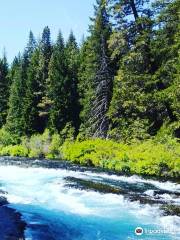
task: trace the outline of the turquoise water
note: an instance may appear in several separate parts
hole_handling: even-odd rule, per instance
[[[156,181],[145,180],[136,176],[128,177],[87,172],[72,171],[60,169],[30,168],[21,168],[14,166],[0,166],[0,179],[1,189],[8,191],[7,198],[11,206],[21,212],[28,225],[25,233],[26,239],[39,240],[130,240],[139,239],[160,240],[180,239],[178,232],[180,228],[180,218],[176,216],[163,216],[158,205],[141,204],[137,201],[131,202],[121,195],[111,194],[110,193],[104,194],[93,191],[82,190],[67,186],[66,178],[71,177],[102,182],[116,185],[121,184],[129,188],[139,186],[149,195],[153,195],[153,188],[160,189],[178,191],[180,186],[174,183],[169,182],[163,183]],[[179,204],[179,199],[171,199],[171,195],[165,194],[160,197],[168,200],[167,201],[175,201],[175,204]],[[144,232],[140,237],[134,233],[137,227],[143,228]],[[148,189],[143,188],[148,185]],[[161,232],[166,230],[166,234]]]

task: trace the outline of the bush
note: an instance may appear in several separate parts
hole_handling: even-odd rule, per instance
[[[49,151],[47,155],[46,153],[46,158],[51,158],[49,159],[53,158],[52,159],[60,158],[60,150],[59,152],[60,147],[62,144],[62,140],[59,134],[55,133],[57,134],[53,134],[52,137],[52,139],[49,147]]]
[[[6,146],[1,149],[0,154],[2,156],[10,156],[10,148],[13,146],[9,145],[11,146]]]
[[[87,165],[99,166],[105,168],[128,173],[133,173],[144,175],[160,176],[177,177],[179,176],[180,166],[180,144],[172,139],[168,140],[165,144],[159,143],[155,140],[148,140],[144,142],[140,142],[129,145],[115,142],[109,140],[95,139],[93,140],[88,140],[80,142],[77,141],[73,143],[66,142],[61,149],[64,158],[73,162]]]
[[[60,133],[61,144],[62,144],[66,141],[74,141],[75,139],[75,128],[73,127],[71,122],[68,122],[65,126]]]
[[[180,122],[178,121],[176,122],[171,123],[167,122],[163,124],[163,125],[158,132],[155,139],[157,139],[155,140],[162,143],[166,143],[168,138],[168,141],[172,141],[175,142],[179,139],[175,137],[178,137],[178,131],[180,128]]]
[[[38,134],[31,136],[31,138],[30,139],[24,138],[22,140],[22,144],[29,149],[29,157],[44,158],[59,158],[60,156],[60,154],[59,149],[62,143],[62,141],[61,137],[57,133],[52,135],[51,137],[50,132],[47,128],[42,135]]]
[[[0,145],[6,146],[11,145],[17,144],[19,142],[19,138],[17,136],[13,135],[10,133],[3,127],[4,128],[0,129]]]
[[[93,140],[88,140],[80,142],[77,141],[73,143],[66,142],[63,146],[62,149],[63,156],[67,159],[77,163],[86,164],[91,164],[95,166],[98,166],[105,167],[110,164],[111,165],[113,165],[113,160],[119,160],[120,148],[123,153],[128,147],[128,146],[124,144],[120,144],[109,140],[95,139]],[[108,167],[111,168],[111,166]]]
[[[177,139],[176,139],[164,132],[163,127],[162,130],[163,134],[159,133],[154,139],[141,141],[132,141],[130,144],[120,143],[110,140],[94,139],[82,140],[84,141],[78,140],[74,141],[74,130],[71,126],[71,124],[67,124],[60,134],[56,133],[51,136],[50,132],[47,128],[42,135],[38,134],[34,135],[29,138],[25,137],[21,138],[21,145],[14,145],[12,137],[4,128],[0,130],[0,155],[45,158],[50,158],[55,159],[59,158],[68,160],[80,164],[100,167],[125,173],[155,176],[172,177],[179,178],[180,168],[180,144]],[[164,135],[166,138],[162,139]]]
[[[5,147],[1,149],[0,154],[0,155],[5,156],[10,156],[23,157],[27,157],[28,155],[28,149],[24,147],[21,145],[13,145],[15,146],[9,145],[11,146],[5,146]]]
[[[24,147],[21,145],[14,145],[16,146],[12,146],[12,148],[10,150],[10,154],[11,156],[26,157],[28,156],[28,149]]]
[[[30,153],[29,152],[29,157],[33,157],[42,158],[46,157],[49,153],[49,149],[51,141],[51,138],[50,133],[48,129],[46,129],[44,133],[42,135],[38,134],[31,136],[29,143],[27,143]]]

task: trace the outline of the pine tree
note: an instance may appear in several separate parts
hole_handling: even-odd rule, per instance
[[[179,63],[178,57],[179,59],[180,39],[179,41],[180,33],[180,5],[179,1],[175,0],[174,2],[170,1],[163,5],[162,2],[158,1],[155,2],[155,8],[158,14],[157,17],[157,25],[156,38],[153,46],[157,69],[154,75],[155,82],[157,91],[154,97],[156,98],[161,107],[160,111],[162,124],[167,122],[171,123],[176,122],[180,125],[179,110],[179,95],[178,93],[180,82],[178,71]]]
[[[113,95],[109,115],[112,120],[112,136],[118,139],[136,138],[143,139],[151,135],[155,135],[164,123],[171,122],[176,122],[178,114],[176,108],[178,100],[177,94],[173,94],[178,84],[174,81],[177,69],[175,62],[177,62],[178,44],[174,45],[179,21],[179,5],[178,1],[156,1],[153,8],[149,8],[144,1],[115,1],[114,9],[116,10],[116,20],[117,22],[115,31],[112,36],[110,42],[110,46],[113,51],[112,57],[119,59],[119,70],[114,82]]]
[[[43,31],[42,36],[42,38],[40,43],[40,47],[39,66],[39,78],[41,82],[39,82],[39,97],[40,101],[38,104],[39,111],[39,115],[41,118],[41,123],[42,129],[45,129],[47,125],[48,119],[49,102],[46,95],[46,89],[48,78],[48,73],[49,65],[52,53],[52,48],[51,41],[50,30],[48,26],[46,26]]]
[[[80,134],[85,136],[90,136],[90,122],[89,124],[90,113],[94,96],[94,87],[93,80],[95,77],[95,70],[97,67],[97,60],[95,54],[93,54],[93,47],[90,36],[89,38],[85,40],[82,44],[80,51],[80,65],[78,73],[78,80],[79,78],[78,87],[78,91],[80,98],[80,103],[81,107],[80,116],[81,123],[80,128]]]
[[[65,51],[64,40],[62,35],[60,31],[55,45],[53,49],[53,53],[51,57],[49,68],[48,86],[47,89],[47,97],[49,100],[49,106],[48,127],[54,131],[58,130],[59,131],[63,129],[65,125],[68,120],[68,103],[69,105],[68,99],[69,95],[68,91],[67,70],[65,55]]]
[[[46,26],[43,31],[42,36],[41,42],[40,43],[41,55],[40,62],[40,66],[42,73],[42,82],[45,83],[45,82],[48,77],[48,69],[51,56],[52,52],[51,39],[50,30],[48,26]]]
[[[41,100],[41,88],[42,90],[41,81],[41,75],[39,69],[39,64],[40,52],[39,48],[36,48],[33,53],[31,57],[29,66],[28,71],[27,87],[26,96],[26,112],[25,110],[26,116],[26,130],[28,135],[31,135],[32,133],[39,132],[43,132],[44,128],[45,127],[41,125],[41,119],[39,115],[39,109],[38,105]]]
[[[109,126],[109,120],[107,114],[109,107],[112,95],[112,81],[113,79],[111,70],[109,64],[109,60],[106,51],[106,45],[102,36],[102,45],[101,49],[102,53],[100,61],[100,68],[97,72],[95,78],[95,97],[93,103],[92,110],[91,114],[92,114],[91,120],[92,126],[92,130],[94,134],[94,137],[99,137],[106,138]]]
[[[76,134],[80,132],[81,137],[89,137],[112,138],[119,140],[145,139],[155,135],[160,131],[162,127],[167,126],[176,137],[180,137],[180,39],[180,4],[179,0],[154,1],[152,7],[149,0],[98,0],[95,9],[95,15],[89,30],[89,35],[79,48],[73,33],[71,32],[68,40],[65,45],[61,32],[59,34],[56,43],[52,46],[49,27],[44,27],[41,41],[37,44],[32,32],[29,35],[29,40],[23,55],[15,58],[9,70],[6,58],[0,59],[0,128],[5,124],[6,129],[18,140],[24,135],[30,135],[34,133],[42,133],[47,126],[54,132],[59,131],[64,139],[68,132],[75,129]],[[110,19],[110,10],[112,14]]]
[[[25,49],[22,57],[15,58],[11,71],[10,76],[12,79],[11,81],[12,83],[10,91],[9,104],[8,114],[6,127],[8,131],[15,135],[19,137],[28,133],[29,132],[28,123],[29,112],[27,112],[28,103],[27,99],[28,83],[27,85],[28,79],[28,74],[31,57],[35,48],[35,40],[32,32],[30,32],[29,36],[29,40],[26,48]]]
[[[151,17],[152,12],[146,5],[148,1],[136,1],[114,1],[115,3],[114,9],[117,11],[116,18],[117,24],[115,32],[112,36],[110,43],[110,46],[114,52],[114,56],[119,59],[119,69],[116,77],[115,78],[113,90],[113,96],[109,112],[109,116],[113,122],[109,134],[117,139],[137,138],[142,139],[149,136],[149,127],[152,123],[153,119],[150,119],[152,115],[152,109],[156,103],[152,102],[152,93],[154,89],[153,84],[151,84],[152,75],[155,70],[153,56],[151,50],[151,45],[153,37],[153,22]],[[120,54],[117,57],[117,49],[121,49],[122,47],[126,47],[122,50],[120,50]],[[119,45],[113,44],[117,42],[119,36],[120,38]]]
[[[67,110],[68,120],[72,125],[75,129],[77,133],[77,131],[79,127],[79,116],[80,108],[79,103],[78,84],[78,78],[79,58],[79,51],[75,37],[73,33],[74,32],[71,32],[65,47],[65,54],[67,69],[67,77],[66,81],[67,81],[66,87],[67,95],[67,106],[68,104]]]
[[[25,50],[27,53],[29,58],[30,58],[34,51],[36,47],[36,41],[34,35],[32,31],[31,32],[30,30],[28,43]]]
[[[9,71],[9,84],[11,87],[12,81],[14,78],[14,76],[18,67],[20,66],[21,62],[21,56],[19,52],[18,56],[14,56],[16,57],[14,58],[10,68]]]
[[[8,66],[6,56],[4,55],[5,56],[1,59],[0,60],[0,128],[5,124],[6,120],[8,106],[9,88],[9,83],[8,70]]]
[[[84,128],[87,133],[86,135],[93,135],[96,137],[106,137],[107,133],[108,126],[107,113],[111,96],[112,77],[112,73],[111,66],[109,58],[109,51],[107,45],[111,32],[111,26],[109,20],[109,16],[106,9],[107,7],[107,2],[102,0],[98,0],[95,9],[95,17],[96,18],[92,19],[93,23],[90,28],[91,35],[84,44],[81,54],[80,81],[79,87],[81,95],[81,99],[82,109],[81,115],[83,123],[82,129]]]
[[[18,137],[19,137],[25,134],[26,130],[26,121],[24,112],[25,110],[25,99],[27,87],[26,83],[27,77],[28,58],[26,53],[25,51],[21,59],[19,66],[17,64],[17,66],[13,75],[12,83],[10,91],[8,115],[7,114],[7,119],[6,128],[9,132]]]

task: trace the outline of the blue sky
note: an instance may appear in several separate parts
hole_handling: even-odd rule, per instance
[[[90,22],[89,17],[93,15],[93,5],[95,2],[95,0],[6,0],[1,2],[0,25],[0,53],[2,53],[5,47],[9,62],[11,62],[13,58],[18,52],[23,50],[26,44],[28,37],[29,32],[31,29],[36,37],[40,37],[43,28],[47,25],[50,27],[52,35],[52,40],[55,40],[57,33],[60,28],[66,40],[71,29],[73,30],[79,42],[84,34],[87,35],[88,25]]]

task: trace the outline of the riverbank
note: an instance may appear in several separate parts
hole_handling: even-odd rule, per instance
[[[146,180],[158,181],[163,182],[170,181],[177,184],[180,184],[180,179],[178,178],[166,177],[160,176],[156,176],[139,174],[131,174],[128,172],[124,172],[110,169],[106,168],[99,167],[86,164],[80,164],[72,161],[60,159],[56,159],[38,158],[21,157],[7,156],[0,156],[0,165],[3,166],[15,166],[29,168],[29,167],[38,168],[59,169],[66,169],[74,171],[82,171],[80,172],[90,171],[96,174],[106,174],[110,176],[116,175],[117,176],[122,176],[131,177],[136,176],[142,178]]]
[[[128,143],[121,143],[110,140],[97,139],[81,140],[66,139],[62,140],[58,134],[51,135],[47,129],[42,135],[34,135],[29,138],[22,138],[19,144],[9,144],[9,141],[0,145],[0,156],[6,156],[19,157],[43,159],[51,159],[56,160],[63,159],[75,164],[79,164],[82,166],[86,166],[97,167],[101,169],[123,174],[131,175],[136,174],[145,177],[164,179],[169,179],[179,181],[180,179],[180,144],[177,139],[168,138],[164,139],[159,139],[157,138],[144,141],[139,141]]]

